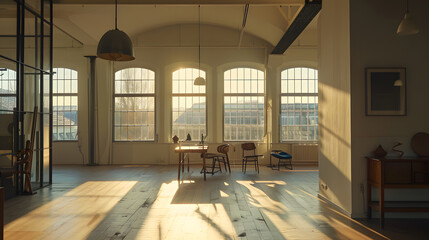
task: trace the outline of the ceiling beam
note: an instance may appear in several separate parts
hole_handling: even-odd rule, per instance
[[[245,5],[243,4],[274,6],[284,5],[288,5],[299,6],[304,4],[305,0],[118,0],[118,4],[125,4],[148,5]],[[78,4],[82,5],[101,4],[114,4],[116,0],[53,0],[54,4]]]
[[[319,12],[322,6],[322,0],[305,0],[305,4],[285,33],[276,46],[273,50],[271,54],[283,54],[288,48],[296,39]]]

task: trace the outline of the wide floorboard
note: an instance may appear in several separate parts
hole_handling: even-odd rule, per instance
[[[423,239],[427,234],[425,228],[428,224],[428,220],[386,220],[386,229],[382,230],[377,227],[378,220],[364,221],[357,221],[347,217],[317,197],[318,183],[318,168],[302,168],[292,171],[287,170],[277,171],[262,166],[260,175],[251,170],[246,174],[241,173],[240,168],[233,168],[232,174],[224,173],[217,173],[213,176],[209,175],[205,183],[198,167],[191,167],[190,173],[186,173],[179,189],[177,179],[177,168],[173,166],[153,166],[129,165],[127,166],[54,166],[54,184],[50,187],[38,190],[36,195],[16,197],[5,202],[5,239],[20,239],[125,239],[215,239]]]

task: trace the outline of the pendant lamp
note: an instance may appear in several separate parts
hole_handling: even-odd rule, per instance
[[[200,19],[200,5],[198,5],[198,57],[199,71],[199,75],[194,81],[194,85],[198,85],[201,86],[206,84],[205,78],[201,77],[200,72],[201,71],[200,64],[201,53],[200,40],[200,24],[201,26]]]
[[[110,30],[103,35],[99,42],[97,49],[97,57],[107,60],[118,61],[131,61],[135,59],[133,51],[133,47],[132,42],[128,35],[122,31],[117,28],[117,0],[115,0],[115,30]]]
[[[411,35],[416,34],[420,31],[419,30],[412,20],[408,10],[408,0],[406,0],[406,11],[404,16],[397,29],[397,34],[400,35]]]

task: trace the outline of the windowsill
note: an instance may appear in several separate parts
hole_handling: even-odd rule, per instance
[[[303,144],[314,145],[318,145],[318,141],[281,141],[277,143],[271,143],[274,144],[301,144],[305,145]]]

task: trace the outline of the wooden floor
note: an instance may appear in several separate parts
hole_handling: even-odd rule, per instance
[[[249,170],[247,174],[242,174],[239,168],[233,168],[232,174],[218,173],[204,181],[197,167],[192,168],[190,173],[184,175],[184,181],[179,189],[177,181],[177,168],[173,166],[99,166],[95,167],[71,166],[54,166],[54,184],[50,187],[39,190],[37,194],[32,196],[20,196],[5,202],[5,239],[126,239],[302,239],[425,239],[428,220],[386,220],[386,229],[378,233],[377,220],[359,222],[346,217],[321,200],[317,198],[318,180],[318,170],[309,168],[292,171],[275,171],[263,166],[259,175]]]

